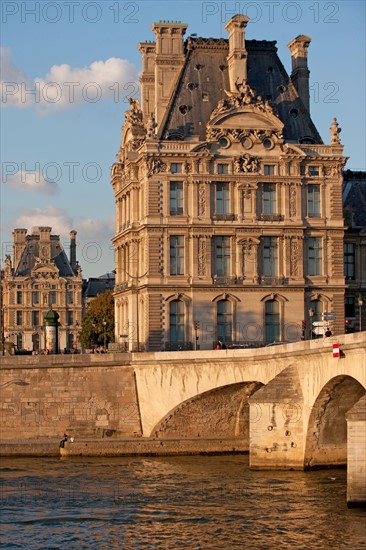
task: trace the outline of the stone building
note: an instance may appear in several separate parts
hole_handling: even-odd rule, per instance
[[[29,236],[26,229],[14,229],[13,234],[13,258],[6,254],[1,282],[2,292],[3,330],[5,342],[13,342],[18,348],[30,351],[43,349],[45,345],[44,316],[51,308],[59,313],[59,345],[60,349],[77,347],[76,338],[82,320],[82,281],[81,270],[76,259],[76,231],[70,231],[70,258],[68,259],[60,240],[60,236],[51,234],[51,227],[33,227]]]
[[[127,341],[130,349],[146,350],[212,348],[218,339],[230,346],[253,345],[300,339],[304,320],[308,338],[310,322],[320,321],[323,313],[335,313],[336,319],[330,327],[334,333],[344,332],[344,303],[342,174],[345,161],[336,118],[330,123],[330,143],[324,144],[311,118],[309,110],[309,73],[307,57],[310,38],[301,34],[288,45],[292,59],[292,73],[288,75],[278,56],[274,41],[245,40],[246,16],[236,15],[226,25],[228,39],[184,37],[188,25],[174,21],[161,21],[151,25],[157,40],[139,43],[142,56],[141,101],[131,99],[122,129],[122,141],[111,175],[116,207],[116,234],[113,240],[116,260],[115,312],[117,342]]]
[[[353,332],[361,329],[366,330],[366,317],[365,313],[366,307],[366,173],[347,170],[344,174],[343,195],[344,216],[346,228],[344,240],[344,259],[346,284],[345,301],[345,312],[346,332]]]

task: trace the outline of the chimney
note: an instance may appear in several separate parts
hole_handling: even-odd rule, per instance
[[[51,227],[45,226],[40,226],[32,228],[32,235],[39,235],[39,249],[38,256],[43,260],[51,260]]]
[[[249,20],[248,16],[240,15],[236,15],[230,19],[225,26],[229,36],[229,47],[228,64],[230,87],[230,91],[233,92],[237,91],[236,83],[241,83],[245,84],[247,79],[247,53],[245,45],[245,29]]]
[[[76,257],[76,237],[77,233],[75,230],[71,230],[69,234],[70,236],[70,263],[72,270],[76,273],[77,264]]]
[[[17,270],[20,260],[26,244],[27,229],[14,229],[13,234],[12,232],[13,238],[13,262],[14,270]]]
[[[182,68],[185,60],[183,48],[183,37],[187,29],[188,25],[177,21],[161,21],[157,23],[153,23],[152,28],[156,36],[155,75],[155,120],[158,125],[157,129],[158,131],[164,117],[168,104],[178,80]]]
[[[298,35],[293,41],[288,44],[292,58],[292,68],[291,79],[306,109],[310,112],[309,87],[309,77],[310,73],[307,62],[307,51],[311,41],[310,37],[303,35]]]
[[[139,43],[139,50],[142,56],[142,70],[140,79],[141,87],[141,106],[145,123],[155,111],[155,67],[156,45],[154,41],[148,41],[143,43]]]

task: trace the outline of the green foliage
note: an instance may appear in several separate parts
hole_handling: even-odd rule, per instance
[[[104,338],[106,338],[106,346],[110,342],[114,342],[114,305],[113,294],[111,290],[109,290],[99,295],[91,302],[87,311],[82,321],[82,326],[79,338],[80,343],[86,348],[91,348],[93,340],[95,345],[96,346],[104,346]],[[106,324],[104,326],[104,320]]]

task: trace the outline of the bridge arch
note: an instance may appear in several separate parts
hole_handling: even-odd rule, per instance
[[[247,381],[223,386],[198,394],[182,402],[164,416],[155,426],[152,431],[151,436],[162,438],[188,438],[239,437],[247,441],[247,447],[249,451],[249,408],[248,399],[264,384],[256,381]]]
[[[339,375],[330,379],[320,391],[310,411],[305,443],[304,464],[305,469],[313,468],[322,465],[345,465],[347,461],[347,428],[345,415],[364,394],[366,390],[362,384],[354,378],[348,375]]]

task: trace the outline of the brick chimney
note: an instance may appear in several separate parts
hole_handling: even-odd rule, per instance
[[[292,58],[292,68],[291,79],[306,109],[310,112],[309,85],[309,78],[310,72],[308,68],[307,58],[308,52],[307,51],[311,41],[310,37],[303,35],[298,35],[293,41],[288,44]]]
[[[234,93],[237,89],[235,85],[237,82],[242,83],[246,83],[247,77],[247,53],[245,43],[245,29],[249,20],[248,16],[240,15],[236,15],[230,19],[225,26],[229,36],[229,45],[228,66],[230,86],[230,91]]]

